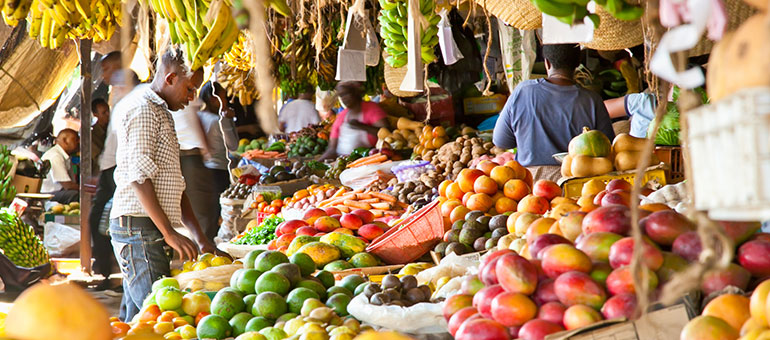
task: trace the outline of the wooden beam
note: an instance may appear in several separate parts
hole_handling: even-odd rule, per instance
[[[0,66],[2,66],[6,60],[10,57],[14,50],[19,46],[21,42],[26,36],[26,20],[19,23],[16,27],[14,27],[10,35],[3,44],[0,50]]]
[[[81,40],[79,45],[81,76],[82,85],[80,119],[81,119],[80,134],[80,202],[81,209],[80,220],[81,231],[80,252],[80,258],[81,268],[83,272],[90,275],[91,271],[92,245],[91,247],[91,227],[89,224],[89,216],[91,208],[91,196],[86,189],[92,176],[91,172],[92,168],[91,155],[91,122],[92,118],[91,105],[92,80],[91,71],[92,67],[91,56],[91,40]]]

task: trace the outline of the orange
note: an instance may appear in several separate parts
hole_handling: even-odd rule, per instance
[[[496,212],[500,213],[511,212],[515,212],[517,208],[517,202],[507,197],[502,197],[495,202],[495,207]]]
[[[457,182],[456,182],[449,184],[446,189],[446,197],[451,199],[452,198],[456,199],[461,200],[465,192],[462,190]]]
[[[455,207],[452,211],[450,215],[450,221],[453,223],[464,218],[467,213],[470,212],[470,209],[464,206],[460,205]]]
[[[442,216],[445,217],[449,217],[453,209],[458,206],[462,205],[462,204],[459,200],[455,199],[448,199],[447,201],[441,204],[441,208],[440,208]]]
[[[481,170],[473,169],[462,169],[458,175],[456,183],[458,183],[460,188],[463,192],[469,192],[473,191],[475,180],[485,174]]]
[[[438,188],[439,192],[439,195],[442,197],[446,197],[446,191],[448,186],[452,183],[454,183],[450,180],[445,180],[440,183]]]
[[[467,206],[467,203],[470,198],[474,193],[475,192],[468,192],[464,194],[462,198],[462,204],[466,206]]]
[[[518,162],[514,160],[505,163],[504,165],[514,170],[516,179],[522,179],[522,180],[526,178],[526,173],[529,171]]]
[[[498,190],[498,186],[496,182],[491,178],[485,175],[482,175],[475,180],[473,188],[475,193],[483,193],[489,195],[495,195]]]
[[[527,195],[531,193],[531,189],[523,180],[519,179],[511,179],[504,184],[503,189],[505,196],[516,201],[519,201]]]
[[[444,128],[442,126],[438,126],[433,128],[432,133],[433,137],[444,137],[446,136],[446,132]]]
[[[125,336],[130,329],[132,327],[126,323],[118,321],[114,321],[110,323],[112,330],[113,338],[120,338]]]
[[[498,166],[498,164],[489,160],[483,160],[477,164],[476,168],[482,171],[488,176],[490,175],[492,170],[494,167]]]
[[[481,193],[476,193],[469,197],[466,206],[471,210],[487,211],[493,207],[494,203],[489,195]]]
[[[505,166],[498,166],[493,168],[489,176],[498,184],[499,188],[503,188],[506,182],[512,179],[516,179],[516,174],[515,170],[509,167]]]
[[[731,327],[737,331],[739,331],[743,325],[750,317],[750,299],[744,296],[736,294],[724,294],[710,301],[704,309],[702,315],[707,315],[719,318],[727,322]]]

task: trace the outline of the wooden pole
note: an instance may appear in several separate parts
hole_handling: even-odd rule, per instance
[[[92,165],[91,158],[91,120],[92,118],[91,107],[92,78],[91,73],[91,40],[81,40],[79,45],[80,53],[82,90],[81,97],[81,104],[80,149],[80,202],[81,206],[80,223],[81,228],[80,257],[81,269],[84,273],[91,274],[91,260],[92,256],[91,237],[91,227],[88,219],[91,207],[91,195],[87,193],[86,188],[92,175],[91,172]]]

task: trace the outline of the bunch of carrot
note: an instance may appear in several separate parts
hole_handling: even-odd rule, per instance
[[[254,159],[286,158],[286,152],[270,151],[266,151],[258,149],[253,150],[247,151],[242,154],[242,158],[243,157],[250,160]]]
[[[386,194],[378,192],[365,192],[362,190],[353,190],[343,187],[338,190],[330,198],[317,203],[317,208],[333,207],[338,209],[343,213],[358,209],[368,210],[373,213],[375,217],[392,216],[399,216],[408,205],[402,202],[398,202],[396,197]]]
[[[363,157],[347,164],[347,168],[354,168],[367,165],[380,164],[385,163],[390,161],[387,156],[383,154],[374,154],[374,155]]]

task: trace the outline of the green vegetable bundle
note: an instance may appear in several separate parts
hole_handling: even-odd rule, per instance
[[[676,146],[680,145],[680,114],[677,105],[680,93],[680,89],[678,87],[674,87],[672,98],[674,102],[668,102],[666,107],[667,111],[662,120],[657,134],[654,142],[658,145]],[[701,88],[697,88],[693,91],[701,96],[701,101],[703,105],[709,102],[706,92]],[[653,125],[652,122],[649,126],[647,134],[648,136],[652,134]]]
[[[262,224],[247,231],[244,236],[234,241],[233,243],[241,245],[259,245],[266,244],[276,238],[275,232],[278,225],[285,221],[283,218],[276,215],[272,215],[264,220]]]
[[[49,262],[49,255],[43,244],[42,240],[35,235],[32,227],[23,222],[16,214],[15,211],[9,208],[0,208],[0,248],[5,256],[17,266],[27,268],[36,267],[45,264]]]

